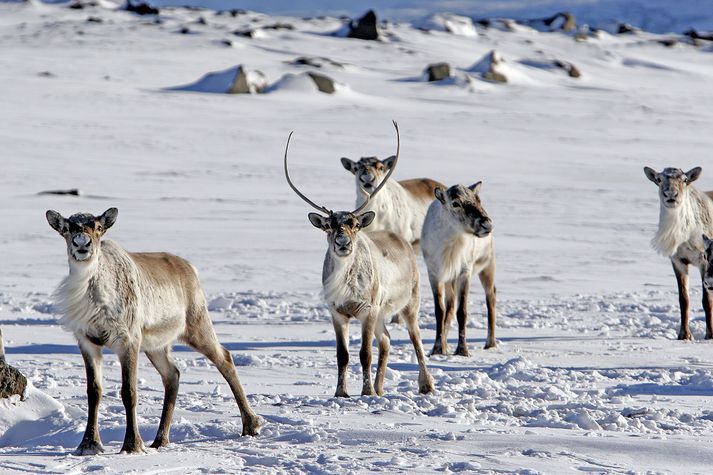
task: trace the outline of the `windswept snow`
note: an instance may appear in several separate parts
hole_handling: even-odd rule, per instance
[[[657,191],[643,175],[642,166],[704,167],[698,187],[713,190],[713,172],[705,158],[713,145],[712,46],[681,41],[672,49],[657,42],[671,35],[598,33],[578,42],[572,34],[474,26],[477,36],[420,30],[407,22],[383,24],[384,41],[363,41],[332,36],[343,23],[335,17],[317,18],[316,2],[271,2],[272,13],[217,14],[207,10],[165,9],[157,19],[95,6],[76,11],[63,5],[0,3],[0,82],[2,169],[0,316],[10,363],[22,370],[31,383],[26,400],[0,400],[0,472],[224,472],[285,473],[544,472],[709,471],[713,460],[713,369],[700,305],[692,305],[694,342],[677,342],[678,306],[670,264],[649,248],[658,217]],[[335,399],[336,369],[333,330],[319,292],[325,236],[307,222],[307,206],[285,185],[282,167],[285,140],[292,129],[291,173],[298,186],[317,202],[333,209],[353,207],[353,177],[339,165],[339,157],[388,156],[396,151],[391,119],[398,120],[403,144],[397,179],[426,176],[448,184],[483,181],[482,200],[494,222],[498,265],[498,349],[484,351],[485,323],[483,296],[476,278],[471,286],[470,357],[430,357],[437,393],[418,395],[416,361],[404,327],[391,326],[392,347],[384,397],[360,397],[359,332],[352,327],[348,399]],[[174,354],[182,376],[170,447],[141,456],[118,456],[125,425],[117,357],[106,353],[100,427],[107,452],[90,458],[72,456],[84,430],[87,403],[82,359],[72,337],[59,328],[51,293],[67,271],[65,245],[44,220],[44,210],[101,212],[115,205],[121,214],[108,235],[131,251],[169,251],[187,258],[199,269],[219,338],[231,352],[252,405],[267,422],[260,437],[242,438],[237,406],[218,372],[205,358],[178,344]],[[445,11],[476,17],[540,18],[571,9],[581,22],[625,21],[654,32],[713,27],[698,2],[527,2],[412,2],[406,8],[384,7],[397,20],[420,20]],[[139,368],[139,423],[145,441],[154,439],[164,392],[158,375],[143,356]],[[265,73],[269,94],[210,94],[234,79],[237,64]],[[482,80],[472,66],[494,49],[503,56],[511,82],[502,85]],[[432,347],[436,321],[421,259],[423,275],[420,322],[425,347]],[[419,79],[426,65],[439,62],[449,63],[453,77],[433,84]],[[319,94],[307,71],[325,73],[339,85],[335,94]],[[169,89],[216,71],[225,73],[189,93]],[[551,65],[556,60],[575,65],[583,74],[578,79]],[[44,190],[81,188],[80,196],[37,194]],[[362,4],[343,2],[345,12],[362,14]],[[701,302],[696,277],[692,272],[692,302]],[[303,57],[316,58],[323,67],[304,65]],[[236,33],[260,29],[252,38]]]

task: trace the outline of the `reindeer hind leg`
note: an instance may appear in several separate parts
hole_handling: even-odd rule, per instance
[[[151,445],[152,448],[156,448],[163,447],[169,444],[169,436],[171,423],[178,392],[180,373],[170,354],[170,348],[167,347],[163,349],[151,352],[147,351],[146,354],[149,360],[159,373],[162,379],[164,387],[164,402],[160,421],[157,433],[154,441]]]

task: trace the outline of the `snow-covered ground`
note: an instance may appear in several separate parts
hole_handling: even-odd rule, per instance
[[[656,190],[643,176],[642,166],[705,167],[699,187],[713,190],[711,163],[713,107],[711,45],[666,47],[657,42],[670,34],[600,35],[578,43],[568,34],[478,28],[477,38],[419,31],[407,23],[390,23],[384,43],[330,37],[342,24],[334,18],[302,19],[310,11],[282,11],[277,1],[274,14],[218,15],[211,11],[163,10],[161,21],[96,6],[76,11],[61,5],[0,3],[0,223],[0,324],[5,334],[9,360],[33,382],[27,401],[0,401],[0,471],[5,472],[299,472],[319,473],[426,472],[709,471],[713,458],[713,369],[699,305],[692,305],[695,342],[676,342],[678,306],[669,263],[649,249],[659,213]],[[285,184],[280,162],[288,132],[295,129],[290,154],[294,180],[315,200],[337,210],[354,205],[353,177],[339,165],[340,156],[392,155],[396,145],[390,119],[399,121],[403,147],[396,178],[427,176],[448,184],[484,181],[482,198],[495,224],[499,294],[498,349],[484,351],[485,323],[482,293],[476,281],[471,289],[470,358],[434,357],[429,360],[438,391],[430,396],[417,395],[417,366],[404,328],[390,328],[393,345],[385,397],[359,397],[358,331],[353,326],[349,400],[331,398],[337,381],[333,331],[318,292],[325,237],[306,220],[307,207]],[[108,235],[130,250],[166,250],[188,258],[200,271],[220,340],[231,350],[253,407],[267,421],[261,437],[241,439],[239,414],[227,386],[206,359],[178,345],[175,352],[182,378],[170,447],[141,456],[117,455],[125,430],[118,363],[111,353],[105,357],[105,394],[99,423],[107,454],[81,458],[71,455],[84,430],[86,403],[83,363],[72,337],[57,326],[51,292],[66,272],[65,245],[44,220],[44,210],[101,212],[112,205],[120,209],[119,219]],[[174,91],[208,73],[241,65],[264,72],[270,83],[312,69],[289,64],[299,56],[322,56],[343,64],[318,70],[344,84],[333,96],[311,90],[300,80],[282,81],[267,94],[251,96]],[[139,370],[140,423],[144,440],[153,440],[164,393],[158,375],[143,358]],[[494,48],[504,57],[511,80],[507,85],[487,83],[468,70]],[[436,334],[432,300],[424,279],[420,324],[427,349]],[[648,12],[668,15],[680,34],[696,2],[677,12],[675,2],[657,1]],[[433,85],[421,80],[427,63],[449,61],[455,77]],[[537,67],[553,59],[572,62],[583,74],[577,80],[560,70]],[[254,39],[232,35],[231,31],[282,22],[295,29],[264,29]],[[600,18],[620,14],[625,2],[601,2]],[[424,2],[412,1],[397,20],[426,14]],[[77,187],[83,196],[37,195],[41,191]],[[690,25],[713,29],[703,10]],[[553,14],[569,2],[538,2]],[[491,13],[516,2],[485,2]],[[694,275],[692,303],[701,301]]]

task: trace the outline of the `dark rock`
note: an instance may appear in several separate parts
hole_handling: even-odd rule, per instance
[[[295,28],[292,24],[284,23],[278,23],[280,22],[272,24],[265,25],[261,27],[262,29],[277,30],[294,30]]]
[[[483,27],[488,28],[490,27],[492,22],[491,21],[490,19],[480,19],[476,21],[477,24]]]
[[[627,23],[620,23],[617,28],[617,34],[633,34],[638,33],[641,31],[639,29]]]
[[[334,80],[324,75],[312,72],[307,72],[307,74],[315,83],[319,91],[328,94],[332,94],[336,91],[335,84]]]
[[[7,398],[14,395],[18,395],[22,396],[27,386],[27,380],[25,376],[20,373],[20,371],[6,363],[3,356],[0,360],[0,398]]]
[[[198,24],[203,25],[207,25],[207,20],[203,17],[202,16],[197,19],[196,19],[195,23]]]
[[[135,13],[141,15],[159,15],[159,9],[153,7],[148,4],[143,2],[139,2],[135,4],[131,0],[127,0],[127,2],[124,7],[124,10]]]
[[[42,191],[37,194],[39,195],[63,195],[76,196],[80,196],[81,193],[79,189],[73,188],[75,189],[59,190],[54,190]]]
[[[234,30],[232,33],[233,35],[250,38],[254,38],[257,32],[253,29],[240,29],[238,30]]]
[[[249,75],[243,66],[239,66],[232,84],[226,93],[233,94],[248,94],[261,93],[267,86],[267,81],[263,73],[258,71],[254,71]]]
[[[550,31],[559,31],[568,32],[573,31],[577,28],[575,17],[569,12],[560,12],[548,18],[528,20],[525,23],[534,28],[541,28],[548,29]]]
[[[502,83],[507,83],[509,78],[500,70],[498,70],[498,66],[505,62],[501,55],[495,50],[492,50],[478,61],[478,62],[469,69],[471,72],[475,72],[480,74],[482,78],[488,81]]]
[[[694,29],[690,29],[683,33],[684,35],[689,37],[694,40],[700,40],[713,41],[713,33],[700,33],[698,32]]]
[[[322,68],[326,66],[329,66],[337,68],[343,68],[343,64],[332,60],[328,58],[324,57],[311,57],[303,56],[297,58],[289,64],[296,65],[301,65],[314,67],[318,68]]]
[[[571,63],[564,61],[558,60],[554,60],[553,62],[555,66],[562,69],[566,71],[570,77],[575,78],[581,78],[581,73],[578,68]]]
[[[103,23],[103,19],[99,17],[97,17],[89,16],[86,21],[92,23]]]
[[[178,31],[180,34],[190,34],[191,32],[190,28],[186,26],[182,26]]]
[[[379,36],[377,28],[377,18],[375,12],[370,9],[367,13],[356,21],[352,20],[349,26],[349,32],[347,33],[347,37],[365,40],[378,40]]]
[[[449,64],[444,62],[441,62],[428,65],[424,72],[428,75],[428,82],[439,81],[448,78],[451,74],[451,70]]]
[[[670,48],[675,46],[678,44],[678,40],[675,38],[666,38],[662,39],[656,40],[658,43]]]
[[[56,76],[52,73],[52,72],[48,71],[43,71],[36,74],[40,77],[44,77],[51,78]]]

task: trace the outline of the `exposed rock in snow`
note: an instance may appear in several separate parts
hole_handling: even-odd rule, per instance
[[[428,65],[424,72],[427,76],[427,80],[430,82],[435,81],[439,81],[449,77],[451,74],[451,70],[449,64],[445,62],[441,62]]]
[[[548,18],[527,20],[526,23],[536,29],[543,31],[559,31],[568,32],[576,30],[577,26],[575,18],[573,14],[569,12],[559,12]]]
[[[126,4],[122,8],[127,11],[135,13],[141,15],[157,15],[161,12],[157,8],[153,7],[147,3],[141,2],[134,3],[132,0],[127,0]]]
[[[287,74],[267,89],[266,92],[273,92],[283,90],[289,90],[297,92],[320,92],[328,94],[334,94],[342,85],[327,76],[314,72],[310,71],[299,74]]]
[[[461,36],[472,37],[477,37],[478,33],[471,19],[468,17],[447,13],[436,13],[421,21],[414,22],[413,26],[427,31],[429,30],[442,31]]]
[[[254,94],[263,92],[267,85],[267,80],[264,74],[259,71],[248,71],[241,65],[223,71],[206,74],[196,82],[188,85],[169,88],[173,90],[212,93],[243,94]]]
[[[305,56],[300,56],[289,64],[295,65],[299,65],[310,66],[318,68],[332,67],[334,68],[343,69],[344,65],[343,64],[325,57]]]
[[[557,59],[547,60],[531,60],[527,59],[519,61],[519,62],[524,65],[540,69],[548,70],[552,70],[556,69],[561,70],[567,73],[569,77],[576,78],[580,78],[581,74],[580,70],[575,65],[570,62]]]
[[[360,18],[356,20],[352,20],[348,25],[348,29],[345,35],[350,38],[355,38],[365,40],[375,40],[379,39],[379,34],[377,26],[377,18],[374,10],[370,10]]]
[[[504,60],[500,54],[496,50],[492,50],[482,58],[468,70],[471,72],[479,73],[483,79],[494,82],[505,83],[509,82],[503,67]]]

